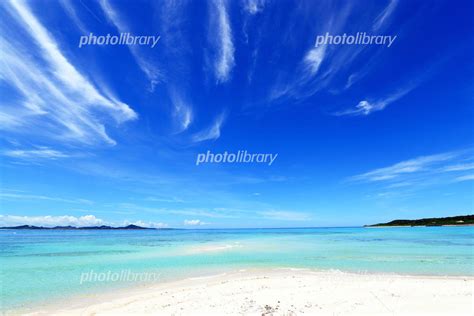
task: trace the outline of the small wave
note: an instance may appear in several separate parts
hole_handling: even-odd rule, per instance
[[[196,253],[215,252],[224,251],[229,250],[235,248],[239,248],[243,246],[239,243],[237,242],[233,244],[218,245],[220,244],[213,245],[201,246],[197,247],[193,247],[190,252],[192,253]]]

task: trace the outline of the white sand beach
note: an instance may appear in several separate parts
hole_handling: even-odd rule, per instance
[[[474,289],[474,277],[405,276],[385,274],[359,274],[334,271],[319,271],[292,269],[263,269],[261,270],[241,270],[236,272],[201,278],[193,278],[134,289],[88,297],[50,307],[43,308],[30,314],[35,315],[143,315],[147,314],[162,315],[343,315],[474,315],[473,295]]]

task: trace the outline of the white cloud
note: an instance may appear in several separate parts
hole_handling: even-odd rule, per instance
[[[175,197],[171,197],[167,198],[168,197],[162,197],[150,196],[146,198],[145,197],[145,201],[161,202],[172,203],[184,203],[185,201],[179,198]]]
[[[324,58],[326,45],[322,45],[311,49],[312,50],[309,50],[304,59],[304,62],[310,75],[312,76],[316,75]]]
[[[455,182],[460,182],[465,181],[474,180],[474,174],[468,174],[470,175],[466,175],[455,178]]]
[[[390,0],[388,5],[385,8],[376,18],[373,25],[373,30],[376,31],[384,24],[387,19],[391,16],[395,9],[398,3],[398,0]]]
[[[276,77],[276,82],[270,90],[269,101],[273,101],[284,98],[303,99],[310,97],[323,89],[328,87],[334,77],[336,77],[342,69],[347,68],[360,52],[362,48],[354,46],[338,47],[337,50],[329,49],[324,44],[314,48],[314,42],[304,53],[300,62],[293,67],[290,71],[278,71]],[[318,2],[312,15],[318,15],[322,18],[318,20],[317,25],[310,24],[313,34],[319,35],[328,33],[331,34],[339,34],[344,32],[347,28],[346,22],[351,12],[353,6],[348,2],[339,10],[336,11],[332,10],[330,2]],[[286,32],[279,36],[283,39],[287,38],[290,43],[295,39],[294,34],[302,30],[294,28],[299,23],[293,23],[292,26],[287,28]],[[304,5],[296,7],[296,11],[306,11],[307,7]],[[302,16],[306,16],[309,12],[300,12]]]
[[[64,215],[66,216],[24,216],[4,215],[0,215],[0,226],[16,226],[23,225],[42,226],[46,227],[61,226],[73,226],[78,227],[93,226],[104,225],[104,220],[97,218],[93,215],[87,215],[79,217]]]
[[[0,65],[0,76],[20,97],[16,102],[6,104],[3,100],[0,118],[7,124],[1,124],[2,129],[22,133],[33,133],[90,144],[102,141],[111,144],[116,144],[106,133],[104,125],[105,117],[98,118],[97,114],[105,113],[111,116],[119,123],[134,119],[138,116],[128,105],[114,99],[109,98],[100,93],[97,87],[88,80],[62,53],[59,45],[45,28],[32,13],[25,2],[19,1],[11,1],[7,11],[31,37],[33,43],[28,42],[30,38],[24,37],[21,41],[12,35],[17,33],[3,30],[0,40],[0,46],[3,61]],[[35,56],[27,52],[32,49],[38,49],[40,54]]]
[[[173,115],[177,121],[179,128],[179,133],[187,129],[191,123],[193,119],[193,115],[192,108],[186,100],[178,93],[174,90],[170,90],[170,96],[173,106]]]
[[[154,228],[165,228],[169,226],[165,223],[139,220],[137,221],[125,221],[119,225],[105,221],[92,215],[87,215],[78,217],[66,215],[62,216],[26,216],[4,215],[0,215],[0,226],[4,227],[26,225],[47,227],[62,226],[84,227],[105,225],[115,227],[119,226],[136,225],[141,227]]]
[[[85,25],[80,19],[76,12],[72,3],[71,0],[60,0],[59,2],[67,14],[69,18],[73,21],[79,30],[84,34],[89,34],[90,32],[86,26]]]
[[[211,212],[199,209],[180,209],[178,210],[165,210],[165,212],[176,215],[197,216],[211,218],[236,218],[236,216],[235,215],[227,214],[227,212],[221,213],[222,210],[214,209],[215,212]]]
[[[244,10],[248,13],[252,15],[254,15],[262,11],[263,11],[265,4],[266,0],[243,0],[242,2]]]
[[[266,211],[258,212],[258,213],[261,217],[272,220],[291,221],[306,221],[311,219],[310,215],[305,213],[300,212],[288,211],[282,211],[268,210],[270,211]]]
[[[136,221],[132,221],[134,222],[127,221],[126,220],[122,226],[134,225],[142,227],[151,228],[158,228],[156,229],[163,228],[167,228],[168,226],[168,224],[160,222],[147,222],[140,220]]]
[[[223,123],[225,119],[225,115],[221,113],[216,119],[211,126],[206,129],[195,134],[194,134],[192,138],[194,142],[199,142],[207,140],[214,140],[219,138],[221,133],[221,128]]]
[[[349,115],[357,116],[362,115],[368,115],[374,112],[383,110],[390,104],[396,101],[408,93],[415,88],[415,85],[411,85],[410,87],[402,89],[397,92],[392,94],[385,98],[374,102],[365,100],[360,101],[354,108],[334,113],[338,116]]]
[[[232,36],[232,31],[226,6],[228,2],[225,0],[214,0],[210,2],[211,7],[210,18],[210,30],[209,37],[217,50],[214,62],[214,70],[217,82],[225,82],[229,79],[231,71],[235,63],[234,60],[234,48]],[[217,37],[215,32],[217,28]]]
[[[21,149],[9,150],[3,151],[3,155],[15,158],[26,159],[37,159],[35,158],[44,159],[54,159],[65,158],[70,157],[70,155],[57,150],[51,149],[47,147],[40,147],[36,149],[20,150]]]
[[[119,208],[126,210],[144,212],[154,214],[158,214],[163,215],[161,214],[183,215],[191,217],[192,216],[198,217],[219,218],[234,218],[236,216],[227,214],[227,212],[223,213],[217,209],[213,209],[217,212],[208,211],[200,209],[193,208],[177,209],[164,208],[150,207],[144,207],[139,205],[128,203],[119,203]]]
[[[69,203],[90,204],[94,203],[93,202],[89,200],[83,199],[69,199],[57,197],[54,197],[42,195],[26,194],[22,193],[2,192],[1,194],[0,192],[0,197],[3,199],[26,200],[42,200],[53,201]]]
[[[21,115],[17,115],[21,113],[21,110],[16,113],[13,112],[15,111],[10,110],[9,113],[0,111],[0,128],[2,128],[6,130],[12,130],[17,128],[22,125]],[[3,111],[7,111],[6,107]]]
[[[474,163],[465,163],[461,164],[458,164],[446,166],[447,167],[442,168],[442,171],[450,172],[453,171],[461,171],[470,170],[474,169]]]
[[[468,172],[474,169],[472,162],[472,149],[461,150],[426,156],[422,156],[399,162],[387,167],[377,169],[348,178],[348,182],[363,183],[373,183],[375,189],[380,188],[384,190],[390,190],[397,189],[396,193],[405,192],[404,194],[412,194],[411,192],[430,186],[447,186],[457,182],[473,180],[473,175]]]
[[[184,220],[183,224],[187,226],[199,226],[207,224],[198,219],[193,219],[191,220]]]
[[[377,169],[350,178],[351,180],[360,181],[369,181],[367,182],[381,181],[394,179],[406,174],[411,174],[417,172],[426,171],[430,171],[429,167],[437,163],[448,161],[452,159],[459,154],[451,152],[447,153],[433,155],[429,156],[423,156],[408,160],[397,163],[391,166]]]
[[[150,81],[150,90],[154,90],[155,85],[159,83],[162,76],[160,72],[156,66],[141,54],[138,47],[134,45],[127,45],[127,46],[141,70],[142,70]],[[128,32],[133,34],[128,26],[117,11],[113,8],[108,0],[100,0],[99,3],[108,20],[112,24],[117,28],[119,32],[124,33]]]

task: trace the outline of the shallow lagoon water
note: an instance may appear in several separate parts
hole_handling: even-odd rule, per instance
[[[200,276],[247,268],[284,267],[319,269],[336,269],[344,271],[368,273],[389,273],[419,275],[474,275],[474,227],[409,227],[405,228],[325,228],[170,230],[0,230],[1,267],[0,274],[2,286],[1,296],[2,310],[23,307],[72,296],[94,293],[100,291],[144,284],[124,279],[80,282],[85,273],[130,273],[134,274],[145,273],[159,275],[158,283],[183,278]]]

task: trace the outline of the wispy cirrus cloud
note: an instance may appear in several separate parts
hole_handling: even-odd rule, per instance
[[[16,129],[23,124],[21,117],[21,116],[17,115],[20,113],[14,113],[13,109],[9,109],[5,108],[4,111],[6,112],[0,112],[0,124],[3,128],[1,129],[6,130],[14,130]]]
[[[300,99],[304,99],[312,96],[322,89],[324,89],[339,72],[342,68],[347,67],[360,52],[360,48],[354,47],[340,47],[336,50],[331,50],[325,45],[319,45],[316,47],[315,42],[311,42],[311,46],[307,47],[302,53],[301,58],[291,71],[282,73],[277,76],[277,82],[270,91],[269,101],[274,101],[285,98]],[[351,12],[351,5],[344,5],[341,10],[334,11],[330,3],[321,2],[314,6],[315,14],[321,16],[321,20],[316,24],[306,27],[312,27],[314,36],[327,33],[337,35],[343,30]],[[303,4],[301,7],[296,7],[295,16],[304,16],[306,13],[306,8]],[[290,28],[287,35],[291,37],[299,30]]]
[[[408,160],[403,161],[387,167],[377,169],[358,175],[351,177],[350,180],[356,181],[373,182],[389,180],[400,178],[404,175],[430,170],[432,166],[438,163],[449,161],[458,156],[460,153],[451,152],[445,153],[427,156],[423,156]]]
[[[173,116],[177,122],[178,126],[178,132],[186,131],[191,123],[193,119],[193,113],[192,108],[187,100],[174,89],[170,91],[170,98],[172,102],[173,110]]]
[[[162,197],[150,196],[143,199],[146,201],[158,202],[173,203],[183,203],[186,202],[182,199],[175,197]]]
[[[17,96],[7,104],[3,101],[0,119],[6,123],[1,125],[2,129],[13,132],[26,134],[31,133],[83,143],[90,144],[105,142],[112,145],[116,142],[108,136],[105,127],[106,118],[103,114],[107,114],[113,118],[119,123],[136,119],[137,115],[128,105],[113,98],[108,97],[101,93],[99,88],[95,85],[70,62],[61,51],[60,46],[32,12],[26,3],[21,1],[12,1],[3,3],[9,15],[4,17],[13,20],[20,29],[13,28],[14,32],[5,30],[6,24],[1,23],[2,33],[0,40],[3,61],[0,65],[0,77]],[[24,43],[14,36],[20,32],[26,32],[32,41],[27,38]],[[38,57],[27,53],[33,47],[37,48],[39,53]]]
[[[264,10],[266,0],[242,0],[242,4],[245,11],[246,12],[252,15],[254,15]]]
[[[9,157],[25,159],[54,159],[67,158],[71,155],[57,150],[46,147],[39,147],[34,149],[20,149],[6,150],[2,152],[3,155]]]
[[[398,0],[389,0],[388,4],[382,12],[378,15],[374,21],[373,28],[374,32],[380,29],[383,25],[388,20],[395,10],[398,4]]]
[[[214,140],[219,138],[221,134],[221,128],[225,120],[225,113],[221,113],[215,120],[210,127],[207,128],[197,133],[192,136],[192,140],[195,142],[201,142],[207,140]]]
[[[412,188],[421,187],[429,185],[442,184],[472,180],[472,174],[465,172],[470,172],[474,167],[471,162],[473,158],[471,150],[456,151],[418,157],[396,163],[390,166],[376,169],[348,178],[348,182],[381,184],[385,189]]]
[[[459,164],[449,165],[441,169],[443,171],[449,172],[456,171],[473,170],[474,168],[474,163],[461,163]]]
[[[153,214],[167,214],[183,216],[195,217],[218,218],[236,218],[237,215],[222,209],[216,209],[210,210],[195,208],[181,208],[177,209],[173,208],[151,207],[139,205],[128,203],[120,203],[117,207],[118,209],[128,211],[136,211],[148,213]]]
[[[69,17],[74,23],[79,30],[84,34],[86,34],[90,33],[89,29],[86,26],[81,20],[78,15],[76,10],[75,9],[71,0],[60,0],[59,2]]]
[[[226,212],[222,212],[218,210],[214,209],[213,211],[209,211],[197,209],[182,209],[180,210],[170,210],[169,212],[172,214],[176,215],[195,216],[211,218],[217,218],[221,219],[228,218],[237,218],[238,216],[234,214],[229,214]]]
[[[272,220],[285,221],[307,221],[311,219],[311,217],[309,214],[301,212],[290,211],[268,210],[270,211],[265,211],[259,212],[256,214],[263,218]]]
[[[214,74],[219,84],[229,80],[232,69],[235,65],[234,54],[235,49],[234,46],[231,26],[227,10],[228,2],[225,0],[214,0],[209,2],[210,7],[209,34],[209,38],[214,50],[213,55],[213,62]],[[217,37],[215,31],[215,30],[217,30]]]
[[[148,59],[140,52],[138,47],[134,45],[127,45],[136,62],[140,68],[145,74],[150,81],[150,90],[153,91],[155,87],[162,79],[162,75],[160,71],[156,65]],[[108,21],[116,27],[118,31],[124,33],[128,32],[133,33],[130,28],[117,10],[112,6],[108,0],[100,0],[99,3]]]
[[[31,194],[24,191],[14,190],[3,188],[0,194],[0,198],[7,200],[35,200],[39,201],[40,200],[47,201],[60,202],[78,204],[93,204],[94,202],[90,200],[79,198],[67,198],[55,196],[36,194]]]
[[[163,34],[163,39],[162,43],[163,49],[163,56],[167,61],[166,65],[173,70],[167,72],[163,79],[168,88],[168,95],[172,105],[171,114],[176,126],[176,133],[180,133],[188,129],[194,118],[194,114],[192,100],[186,88],[190,81],[189,74],[191,70],[192,51],[186,31],[187,17],[185,13],[190,2],[185,0],[167,0],[158,4],[156,9],[159,14],[160,30]]]
[[[398,100],[407,94],[414,89],[417,85],[411,85],[411,86],[401,89],[395,93],[391,94],[386,97],[375,101],[371,101],[363,100],[358,103],[355,107],[348,109],[340,111],[334,113],[334,115],[339,116],[343,116],[348,115],[355,116],[368,115],[374,112],[380,111],[384,109],[389,105],[394,102]]]
[[[289,71],[282,71],[276,76],[277,80],[269,94],[269,101],[275,101],[287,99],[302,100],[312,97],[319,92],[326,91],[336,94],[349,88],[356,82],[368,75],[378,63],[376,62],[384,51],[365,45],[317,45],[312,45],[303,52],[302,60]],[[317,23],[309,23],[305,24],[306,29],[311,29],[315,36],[327,34],[331,36],[346,34],[355,34],[362,31],[370,32],[373,27],[375,32],[389,25],[392,16],[398,4],[398,0],[390,0],[386,7],[377,11],[367,11],[362,15],[356,15],[361,8],[348,2],[336,11],[332,2],[319,2],[311,6],[313,15],[319,16]],[[387,103],[382,100],[374,102],[363,100],[349,113],[356,115],[374,111],[385,107]],[[308,7],[301,4],[301,9],[295,8],[295,15],[304,19]],[[302,30],[295,28],[300,25],[296,23],[288,28],[288,37],[293,37],[293,34]],[[371,53],[364,60],[364,67],[353,68],[359,62],[361,57],[370,49]],[[341,77],[347,78],[341,88],[334,88],[335,84],[338,85]],[[357,23],[357,29],[353,27],[353,23]]]
[[[375,98],[363,100],[353,107],[349,108],[333,113],[333,115],[340,116],[366,116],[375,112],[381,111],[387,108],[391,104],[406,96],[428,79],[436,70],[443,61],[442,59],[438,59],[427,66],[413,72],[404,83],[400,85],[398,89],[393,89],[393,92],[388,94],[384,97],[380,98]],[[368,70],[371,66],[370,64],[366,64],[366,68],[357,73],[352,74],[355,76],[353,79],[349,78],[345,88],[347,88],[362,76],[365,75]]]
[[[456,177],[454,181],[457,182],[469,181],[474,180],[474,174],[469,174],[467,175]]]
[[[14,200],[36,200],[51,201],[68,203],[81,204],[93,204],[93,202],[89,200],[85,199],[78,199],[64,198],[52,196],[41,195],[24,193],[22,192],[2,192],[1,194],[0,192],[0,197],[3,199]]]
[[[304,62],[307,68],[307,72],[311,76],[312,76],[316,75],[323,61],[325,53],[326,46],[324,45],[323,45],[310,49],[304,58]]]

